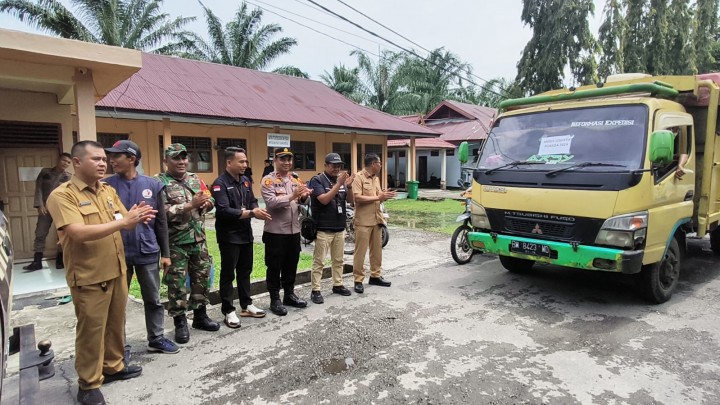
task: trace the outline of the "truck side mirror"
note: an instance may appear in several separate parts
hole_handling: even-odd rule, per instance
[[[666,164],[672,161],[674,153],[674,140],[675,136],[672,131],[664,130],[659,130],[652,133],[650,138],[649,159],[654,164]]]
[[[458,154],[457,152],[458,159],[461,164],[463,164],[467,163],[468,159],[469,151],[469,146],[467,141],[463,141],[458,147]]]

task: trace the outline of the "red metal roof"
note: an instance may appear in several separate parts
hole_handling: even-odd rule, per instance
[[[450,143],[438,138],[417,138],[416,141],[416,149],[455,149],[456,145]],[[386,141],[389,148],[394,147],[410,147],[410,139],[394,139]]]
[[[434,111],[438,110],[443,104],[443,103],[449,106],[454,110],[463,114],[469,119],[492,120],[497,114],[497,110],[493,108],[482,106],[450,100],[446,100],[433,110]],[[431,119],[432,112],[426,117]]]
[[[464,141],[473,141],[487,139],[487,130],[484,128],[488,128],[489,122],[485,122],[476,120],[470,121],[457,121],[442,123],[435,123],[428,126],[430,128],[441,133],[440,139],[445,141],[458,143]]]
[[[102,109],[117,109],[164,114],[174,114],[267,122],[343,128],[350,130],[361,130],[399,135],[438,136],[433,130],[376,110],[358,105],[319,82],[301,78],[223,65],[159,55],[142,53],[142,69],[112,91],[95,106]]]

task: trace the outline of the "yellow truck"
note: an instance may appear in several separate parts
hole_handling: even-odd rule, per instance
[[[639,290],[645,298],[654,303],[667,302],[676,288],[688,238],[709,235],[712,251],[720,256],[720,142],[718,130],[718,104],[720,96],[720,74],[693,76],[651,76],[639,74],[610,76],[604,84],[548,92],[532,97],[504,101],[475,162],[472,185],[471,221],[474,229],[467,237],[472,248],[498,255],[502,265],[511,272],[527,272],[538,262],[595,271],[636,274]],[[460,146],[459,160],[467,160],[467,147]]]

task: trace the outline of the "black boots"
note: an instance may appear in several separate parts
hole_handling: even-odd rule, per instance
[[[42,269],[42,265],[43,253],[41,252],[35,252],[34,255],[33,261],[28,265],[23,267],[24,271],[25,270],[33,271]]]
[[[58,250],[56,257],[55,264],[56,269],[64,269],[63,254],[62,250]]]
[[[175,339],[176,343],[184,344],[188,342],[190,337],[189,330],[187,324],[187,319],[185,314],[181,314],[183,315],[178,315],[174,317],[175,333]]]
[[[194,315],[192,325],[193,328],[208,331],[219,331],[220,327],[219,323],[215,322],[207,315],[205,306],[201,306],[193,311]]]
[[[279,292],[271,292],[270,294],[271,298],[270,309],[274,314],[279,316],[283,316],[287,315],[287,310],[283,304],[282,300],[280,299]]]

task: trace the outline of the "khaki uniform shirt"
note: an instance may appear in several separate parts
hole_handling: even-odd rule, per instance
[[[47,207],[59,232],[60,242],[63,248],[67,282],[70,287],[96,284],[126,275],[126,267],[123,243],[120,230],[98,240],[79,242],[71,240],[62,230],[66,225],[78,223],[89,225],[109,223],[116,220],[116,214],[126,215],[127,211],[113,187],[98,181],[95,193],[74,174],[69,181],[58,186],[50,195],[47,202]],[[124,277],[121,282],[125,282]]]
[[[298,200],[289,201],[292,195],[301,183],[301,181],[292,177],[290,173],[283,177],[275,172],[270,173],[261,180],[261,189],[262,197],[266,205],[266,209],[273,219],[269,221],[265,221],[264,231],[270,233],[287,235],[300,233],[299,213]]]
[[[355,226],[373,226],[384,223],[384,219],[380,207],[380,201],[369,202],[359,202],[356,198],[355,207],[354,221]],[[355,178],[352,185],[352,191],[355,196],[378,196],[382,191],[380,180],[377,176],[373,176],[364,168]]]

